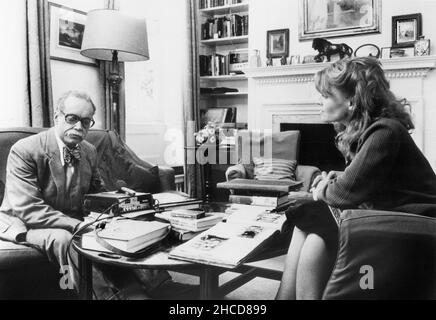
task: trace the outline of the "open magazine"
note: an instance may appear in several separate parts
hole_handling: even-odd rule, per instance
[[[260,249],[272,238],[280,232],[283,224],[281,220],[286,218],[267,211],[261,212],[254,210],[251,217],[248,210],[243,212],[240,216],[236,213],[227,218],[227,222],[221,222],[213,227],[174,249],[169,254],[170,258],[229,268],[235,268],[246,260],[254,253]]]

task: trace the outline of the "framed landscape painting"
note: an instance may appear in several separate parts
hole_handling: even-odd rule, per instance
[[[380,32],[381,18],[381,0],[300,0],[300,13],[299,36],[300,40],[319,38],[340,37],[368,33],[373,33]]]
[[[97,64],[96,60],[85,57],[80,54],[87,15],[86,13],[72,8],[49,2],[50,22],[50,55],[51,59],[94,66],[98,65]]]

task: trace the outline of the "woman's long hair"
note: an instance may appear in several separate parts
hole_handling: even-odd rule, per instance
[[[345,126],[336,124],[337,131],[336,142],[338,148],[347,160],[351,160],[354,157],[359,139],[365,130],[375,121],[380,118],[389,118],[398,120],[408,131],[414,128],[410,115],[404,108],[404,100],[398,100],[392,92],[380,63],[377,59],[369,57],[361,57],[350,59],[344,59],[334,63],[330,66],[318,72],[315,78],[315,84],[318,91],[322,94],[326,96],[332,95],[332,87],[338,90],[351,100],[353,108],[349,123]]]

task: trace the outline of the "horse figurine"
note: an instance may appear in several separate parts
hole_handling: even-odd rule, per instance
[[[323,62],[325,56],[328,62],[330,62],[331,56],[335,54],[339,54],[340,59],[342,59],[346,56],[351,57],[353,53],[353,49],[347,45],[343,43],[339,44],[333,44],[325,39],[321,38],[314,39],[312,44],[312,48],[318,51],[319,53],[315,58],[315,62]]]

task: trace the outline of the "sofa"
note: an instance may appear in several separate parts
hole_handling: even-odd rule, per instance
[[[59,287],[60,274],[58,268],[50,264],[45,256],[36,249],[0,240],[0,299],[53,299],[74,298],[70,290],[62,291]],[[115,132],[104,130],[90,130],[85,139],[96,147],[98,155],[100,173],[108,190],[115,190],[118,179],[126,182],[127,186],[138,191],[154,193],[175,189],[175,177],[173,168],[155,166],[140,159],[120,138]],[[47,129],[43,128],[11,128],[9,129],[0,129],[0,188],[0,201],[3,200],[5,182],[7,158],[12,145],[19,140]]]

